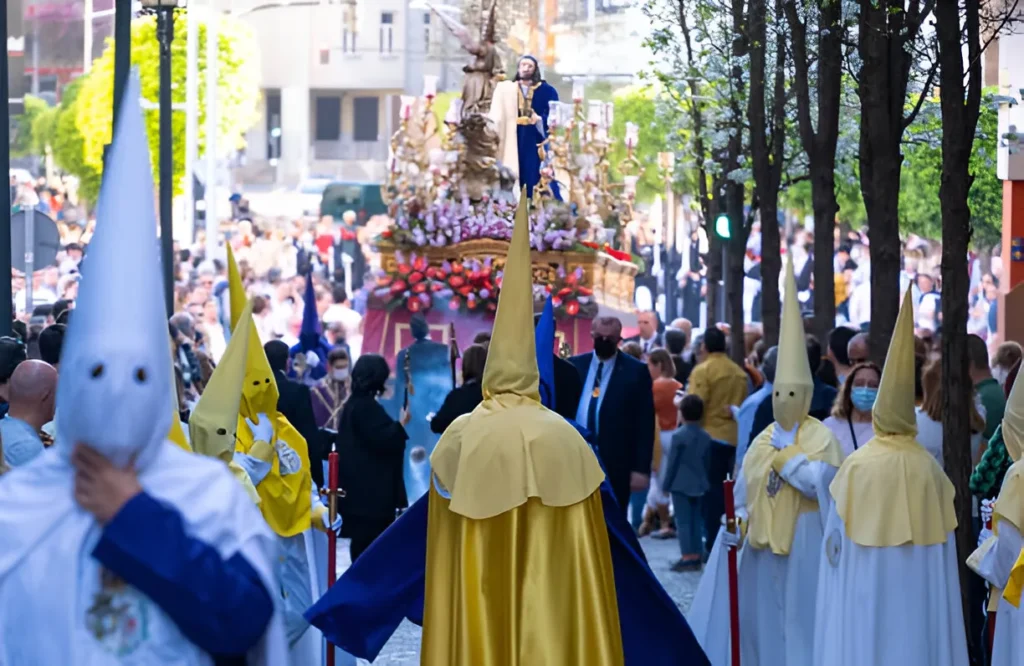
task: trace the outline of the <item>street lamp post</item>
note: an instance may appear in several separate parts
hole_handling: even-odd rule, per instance
[[[142,7],[156,14],[157,22],[157,36],[160,46],[159,125],[159,195],[161,258],[164,273],[166,305],[169,317],[174,311],[173,203],[173,151],[171,67],[171,50],[174,33],[174,13],[177,8],[184,6],[184,0],[142,0]]]
[[[2,117],[0,121],[0,144],[3,148],[0,162],[3,172],[9,174],[10,164],[9,141],[9,84],[7,39],[8,34],[6,2],[4,7],[0,12],[0,32],[3,36],[4,45],[0,58],[0,99],[4,105]],[[0,254],[3,271],[10,272],[11,260],[11,208],[14,202],[10,200],[10,189],[8,180],[0,207]],[[10,335],[13,321],[13,302],[11,281],[5,276],[0,282],[0,335]]]
[[[715,234],[719,237],[722,250],[721,265],[721,279],[719,283],[718,310],[718,321],[723,322],[727,321],[728,308],[726,304],[728,279],[728,247],[731,237],[731,225],[730,218],[728,213],[723,212],[719,214],[715,221]]]
[[[658,165],[664,180],[663,220],[664,228],[662,232],[662,236],[665,249],[665,265],[663,269],[663,280],[665,300],[664,312],[666,321],[670,322],[678,317],[678,297],[679,293],[677,276],[678,270],[678,252],[676,235],[677,231],[674,217],[675,209],[673,198],[672,184],[674,175],[675,155],[671,152],[660,152],[658,156]]]

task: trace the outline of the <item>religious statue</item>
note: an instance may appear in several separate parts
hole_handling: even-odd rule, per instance
[[[545,141],[548,135],[548,114],[552,103],[558,101],[558,94],[554,87],[543,80],[537,59],[529,55],[524,55],[519,60],[514,81],[501,81],[495,86],[489,116],[496,126],[499,139],[498,162],[518,173],[519,187],[526,186],[527,196],[533,196],[533,190],[541,182],[541,170],[547,160]],[[548,186],[553,197],[561,201],[560,189],[557,182],[552,181]]]
[[[474,40],[466,27],[451,17],[448,13],[428,2],[423,3],[435,13],[449,30],[458,38],[463,49],[473,56],[473,62],[463,67],[464,76],[462,96],[462,113],[464,117],[476,114],[486,114],[490,107],[494,85],[495,76],[500,73],[502,66],[496,46],[496,13],[498,0],[493,0],[486,23],[481,31],[480,40]]]

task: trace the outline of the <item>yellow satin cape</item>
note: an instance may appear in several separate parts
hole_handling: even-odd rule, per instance
[[[1024,461],[1017,461],[1011,465],[1006,474],[993,510],[993,531],[998,535],[998,523],[1005,520],[1013,525],[1020,533],[1024,527]]]
[[[1003,593],[1003,597],[1014,607],[1019,607],[1022,590],[1024,590],[1024,551],[1023,549],[1011,571],[1007,585]]]
[[[877,435],[847,457],[829,488],[836,503],[837,512],[844,522],[847,534],[858,545],[869,547],[889,547],[907,544],[933,545],[945,542],[949,533],[958,526],[954,508],[954,487],[933,456],[910,435]]]
[[[254,442],[249,428],[242,415],[238,418],[236,451],[255,457],[271,464],[271,470],[262,482],[256,488],[260,501],[259,506],[264,517],[271,529],[280,536],[289,537],[299,534],[310,528],[312,519],[310,495],[312,486],[307,442],[281,414],[275,411],[270,417],[274,423],[273,442],[281,441],[295,451],[301,463],[301,470],[282,476],[279,457],[272,446]]]
[[[624,662],[610,549],[599,489],[582,501],[567,507],[548,507],[534,496],[518,507],[486,520],[473,520],[451,510],[450,503],[432,485],[429,500],[424,619],[420,663],[424,666],[621,666]]]
[[[797,520],[800,514],[818,510],[818,503],[783,481],[773,498],[768,494],[769,478],[773,470],[777,476],[789,460],[802,453],[811,461],[821,461],[838,468],[842,459],[841,449],[833,433],[815,418],[806,416],[800,424],[793,444],[781,450],[775,449],[770,442],[776,423],[766,428],[754,441],[744,458],[743,467],[747,488],[749,520],[746,538],[752,547],[758,549],[770,548],[775,555],[789,555]]]

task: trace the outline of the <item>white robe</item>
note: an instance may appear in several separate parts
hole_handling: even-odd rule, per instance
[[[113,608],[123,607],[122,613],[104,615],[112,630],[105,639],[97,639],[87,623],[100,588],[101,566],[90,554],[102,531],[92,515],[79,508],[72,498],[73,471],[56,446],[0,479],[0,506],[17,508],[0,514],[0,666],[66,665],[71,666],[213,666],[211,657],[188,640],[159,606],[130,586],[112,588]],[[148,465],[139,472],[140,485],[153,497],[178,509],[188,533],[215,548],[226,559],[240,552],[259,575],[269,592],[278,586],[272,568],[274,541],[258,510],[222,462],[189,453],[168,442],[159,446]],[[277,666],[284,663],[287,648],[278,607],[262,640],[247,656],[252,666]]]
[[[1024,612],[1008,603],[1005,599],[1000,598],[997,606],[995,632],[992,649],[992,666],[1024,666]],[[1011,523],[1001,521],[998,527],[998,535],[991,549],[986,553],[981,562],[977,573],[992,585],[1000,590],[1006,586],[1011,571],[1021,551],[1022,545],[1021,535]]]
[[[968,661],[957,566],[957,555],[953,533],[949,534],[945,543],[925,546],[912,544],[881,548],[860,546],[846,536],[845,526],[833,507],[826,525],[818,589],[818,626],[815,643],[815,664],[834,666],[966,666]]]
[[[814,666],[825,663],[812,661],[815,621],[815,604],[823,526],[829,501],[828,488],[837,470],[823,461],[810,461],[801,453],[786,463],[781,474],[784,480],[806,496],[819,501],[819,511],[799,514],[789,555],[782,556],[744,544],[738,556],[741,664],[766,666]],[[720,531],[687,616],[690,626],[713,666],[727,666],[731,663],[728,588],[727,548],[722,541],[723,526]],[[739,516],[747,518],[745,476],[741,473],[734,488],[735,505]]]

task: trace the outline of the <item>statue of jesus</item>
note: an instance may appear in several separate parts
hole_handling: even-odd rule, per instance
[[[499,138],[498,161],[518,175],[519,187],[525,186],[529,198],[540,181],[540,171],[543,164],[538,149],[548,135],[548,114],[551,103],[559,101],[556,89],[542,79],[538,61],[533,56],[525,55],[519,59],[516,76],[513,81],[500,81],[494,88],[489,116],[496,126]],[[562,200],[557,182],[551,181],[550,186],[552,194],[556,199]]]

